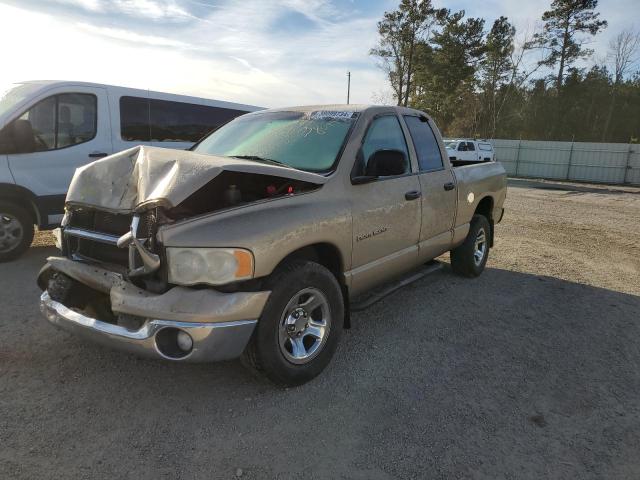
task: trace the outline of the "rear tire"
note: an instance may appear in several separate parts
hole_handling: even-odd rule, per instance
[[[341,289],[334,275],[326,268],[316,263],[308,261],[294,260],[283,265],[268,279],[266,287],[271,293],[251,339],[243,355],[243,364],[264,375],[276,384],[284,386],[294,386],[308,382],[322,372],[333,356],[338,344],[344,322],[344,303]]]
[[[469,232],[463,244],[451,251],[451,265],[454,272],[459,275],[472,278],[480,275],[483,271],[487,262],[489,253],[489,246],[491,243],[491,230],[489,222],[485,216],[481,215],[474,215],[471,222]]]
[[[15,204],[7,202],[0,202],[0,262],[4,262],[12,260],[22,255],[30,247],[34,234],[34,225],[32,217],[27,210]]]

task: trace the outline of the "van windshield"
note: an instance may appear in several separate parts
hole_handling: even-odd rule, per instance
[[[196,146],[193,151],[200,153],[243,158],[259,161],[280,163],[297,169],[315,172],[331,171],[336,162],[350,130],[357,117],[357,113],[350,111],[327,111],[297,112],[281,111],[250,114],[239,117],[213,133]]]
[[[29,96],[40,87],[39,85],[29,84],[11,84],[11,85],[0,87],[0,118],[1,118]]]

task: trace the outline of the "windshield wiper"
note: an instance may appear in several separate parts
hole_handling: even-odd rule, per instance
[[[251,160],[275,165],[294,169],[289,165],[279,161],[261,157],[253,155],[232,155],[231,157],[240,159]]]

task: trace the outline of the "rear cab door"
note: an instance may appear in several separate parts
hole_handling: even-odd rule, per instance
[[[370,119],[362,119],[369,122],[361,140],[361,148],[352,173],[352,178],[364,172],[367,162],[377,150],[400,150],[405,154],[406,166],[404,174],[392,176],[381,176],[376,180],[369,183],[351,185],[352,201],[353,237],[351,281],[351,289],[353,296],[415,267],[418,259],[418,244],[421,220],[420,183],[415,173],[415,167],[412,163],[405,131],[397,114],[393,109],[377,114]]]
[[[421,218],[421,227],[419,239],[419,262],[425,262],[434,258],[450,249],[457,205],[456,181],[438,130],[434,123],[425,116],[416,112],[403,114],[403,119],[407,126],[411,137],[411,142],[418,165],[418,177],[422,194],[421,205],[422,209]]]
[[[40,226],[44,227],[58,224],[62,217],[65,196],[72,177],[77,168],[112,153],[111,128],[107,96],[104,87],[94,86],[65,84],[45,90],[33,99],[13,121],[19,121],[29,134],[24,136],[22,145],[17,146],[20,153],[12,153],[7,155],[8,164],[16,184],[29,190],[36,196],[35,202],[41,217]]]

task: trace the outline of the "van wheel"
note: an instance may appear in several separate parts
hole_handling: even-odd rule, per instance
[[[28,211],[23,208],[11,203],[0,202],[0,262],[12,260],[23,254],[30,247],[34,234],[34,226],[32,218]]]
[[[491,230],[490,225],[486,217],[482,215],[474,215],[472,219],[469,232],[463,244],[451,251],[451,264],[453,271],[457,274],[468,277],[477,277],[482,273],[488,260]]]
[[[288,262],[280,268],[268,279],[266,288],[272,291],[251,339],[243,355],[244,363],[267,377],[276,384],[287,386],[299,385],[309,381],[321,373],[333,356],[338,344],[344,320],[344,307],[341,289],[335,277],[328,269],[314,262],[297,260]]]

